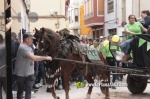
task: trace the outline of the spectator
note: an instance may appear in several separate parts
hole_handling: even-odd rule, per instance
[[[16,57],[17,51],[20,44],[16,38],[17,37],[16,33],[12,32],[11,35],[11,49],[12,63],[12,73],[14,72],[15,64],[15,63],[16,59],[15,61]],[[13,94],[14,94],[16,90],[17,92],[16,78],[17,77],[13,74],[12,75],[12,86]]]
[[[6,49],[3,37],[0,33],[0,99],[2,99],[2,89],[3,87],[5,94],[7,92],[7,88],[6,73],[6,66],[7,68],[6,63],[6,51],[5,53]],[[7,24],[5,26],[6,32],[10,29],[13,21],[12,18],[7,18]],[[5,5],[6,8],[4,9],[6,9],[11,6],[9,5],[8,4],[7,2],[4,3],[8,5]]]
[[[142,34],[141,30],[144,30],[142,31],[147,32],[147,29],[143,27],[141,23],[140,22],[136,22],[136,18],[135,15],[131,15],[127,18],[129,19],[129,23],[127,25],[126,24],[124,28],[125,30],[126,35],[127,33],[128,40],[127,40],[122,43],[121,44],[120,46],[124,53],[125,53],[124,60],[127,60],[131,58],[130,56],[131,48],[131,44],[133,40],[133,37],[138,34]]]
[[[144,20],[142,23],[142,24],[147,30],[150,26],[150,14],[149,10],[143,10],[141,16]],[[145,34],[145,32],[142,33]]]
[[[6,52],[4,51],[6,51],[5,47],[5,43],[3,41],[3,37],[0,33],[0,99],[2,99],[2,89],[3,87],[5,94],[7,92],[7,88],[5,87],[7,87],[6,74],[6,65],[5,67],[6,61]]]
[[[43,56],[38,56],[34,55],[33,51],[30,46],[33,44],[33,39],[35,39],[31,34],[27,33],[23,35],[23,43],[21,44],[20,45],[18,49],[16,60],[14,73],[17,77],[17,82],[18,88],[17,95],[17,99],[22,99],[23,97],[23,92],[25,88],[25,99],[31,99],[31,93],[34,81],[35,81],[34,72],[34,61],[51,60],[52,60],[52,58],[48,56],[49,57]]]

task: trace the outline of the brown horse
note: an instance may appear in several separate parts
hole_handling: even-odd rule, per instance
[[[69,99],[69,81],[70,75],[74,69],[79,67],[81,69],[78,72],[84,76],[88,83],[94,83],[94,81],[90,72],[93,68],[93,70],[100,78],[107,82],[109,82],[109,72],[103,71],[102,72],[102,68],[97,66],[90,66],[73,63],[64,61],[59,61],[53,60],[50,64],[49,62],[50,67],[49,72],[49,76],[50,80],[48,83],[51,88],[52,95],[54,98],[55,99],[59,99],[55,92],[54,85],[55,79],[58,72],[61,72],[62,75],[65,83],[64,82],[64,87],[66,95],[66,99]],[[45,28],[41,28],[40,30],[35,29],[36,32],[34,36],[36,37],[36,39],[35,43],[39,44],[41,41],[43,44],[43,52],[47,55],[54,57],[52,58],[57,57],[64,58],[70,60],[83,61],[82,57],[80,57],[79,53],[78,55],[73,53],[71,48],[72,48],[70,41],[72,41],[68,38],[64,38],[62,42],[61,36],[57,33],[56,33],[50,29]],[[89,86],[89,88],[87,94],[87,98],[89,99],[92,91],[93,86]],[[106,92],[105,97],[107,99],[109,99],[109,88],[108,87],[104,88],[105,92]],[[103,54],[99,53],[102,63],[103,61],[102,66],[105,61],[105,60],[102,55]],[[89,62],[91,62],[85,54],[84,57],[84,61]],[[88,68],[88,72],[86,72],[87,66]]]

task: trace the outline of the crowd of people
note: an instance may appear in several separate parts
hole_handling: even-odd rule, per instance
[[[38,89],[42,86],[41,81],[43,77],[44,79],[45,73],[44,75],[45,69],[45,65],[46,65],[44,60],[48,60],[52,61],[52,58],[49,56],[40,56],[36,55],[36,48],[33,43],[33,39],[35,39],[31,33],[28,33],[23,29],[18,33],[18,37],[16,33],[12,32],[11,35],[11,39],[12,45],[11,43],[12,63],[12,68],[13,66],[12,73],[13,71],[12,79],[13,83],[12,86],[13,92],[17,90],[17,99],[22,99],[24,90],[25,92],[25,99],[31,99],[31,95],[33,90]],[[84,35],[81,40],[81,44],[85,44],[90,47],[95,49],[103,54],[104,57],[107,61],[109,65],[114,66],[120,66],[120,62],[119,61],[115,59],[110,50],[110,49],[114,49],[118,51],[122,51],[125,55],[121,57],[127,61],[132,58],[131,57],[130,55],[131,51],[131,41],[132,43],[134,37],[138,34],[146,34],[149,28],[150,24],[150,15],[149,11],[145,10],[143,11],[142,12],[141,16],[143,19],[143,21],[138,22],[135,15],[130,15],[128,19],[129,23],[125,25],[124,29],[128,39],[124,42],[120,42],[120,37],[117,35],[110,35],[107,37],[102,37],[102,36],[98,39],[87,39]],[[1,57],[0,66],[0,99],[2,99],[2,87],[6,93],[6,67],[7,66],[3,67],[6,63],[5,58],[6,60],[5,45],[5,41],[2,35],[0,35],[0,59]],[[6,32],[10,28],[13,21],[12,18],[8,18],[8,22],[6,25]],[[113,76],[112,82],[114,83],[118,78],[118,80],[123,76],[114,75]],[[85,81],[84,80],[83,76],[81,76],[77,79],[81,82]],[[117,44],[110,47],[110,42],[118,43]],[[115,86],[112,86],[112,89],[115,89]],[[23,42],[22,43],[21,38],[23,38]]]

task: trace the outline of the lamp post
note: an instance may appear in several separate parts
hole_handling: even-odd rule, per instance
[[[12,99],[13,98],[12,95],[12,78],[11,80],[12,76],[12,69],[11,62],[12,64],[11,57],[11,27],[7,32],[5,29],[6,34],[5,32],[6,46],[6,62],[7,70],[6,68],[7,72],[6,70],[7,84],[7,94],[6,99]],[[5,12],[5,24],[8,23],[7,20],[7,18],[11,17],[11,8],[7,6],[10,5],[11,5],[11,0],[4,0],[4,4]],[[5,5],[7,2],[8,4],[9,5]]]

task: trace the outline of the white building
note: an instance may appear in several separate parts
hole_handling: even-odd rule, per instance
[[[67,27],[66,24],[65,18],[66,20],[65,11],[65,1],[67,0],[31,0],[31,4],[30,11],[33,12],[37,13],[38,15],[38,19],[37,21],[33,23],[33,22],[31,23],[30,21],[30,31],[33,31],[35,27],[38,29],[43,28],[41,27],[49,28],[55,31],[58,31]]]
[[[69,24],[69,29],[74,31],[72,32],[76,35],[78,35],[80,31],[79,32],[80,26],[80,24],[79,11],[80,13],[79,8],[79,1],[77,0],[70,0],[70,4],[68,8],[68,12]]]

